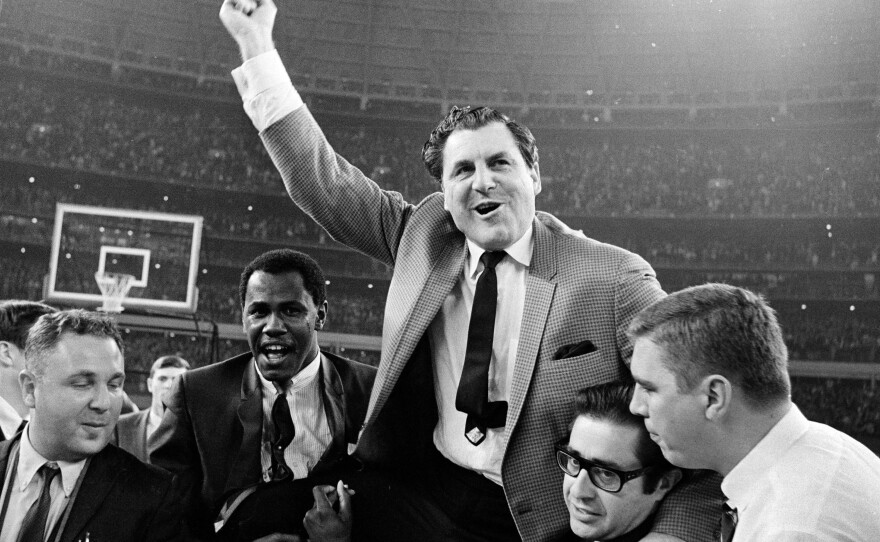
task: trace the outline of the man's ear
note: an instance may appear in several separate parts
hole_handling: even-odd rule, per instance
[[[13,367],[14,365],[12,348],[18,348],[11,343],[7,341],[0,341],[0,367],[6,368]]]
[[[657,484],[654,491],[655,495],[661,499],[680,482],[683,476],[682,471],[677,468],[673,468],[663,474]]]
[[[35,408],[35,396],[36,378],[34,374],[26,370],[24,370],[19,373],[19,382],[24,403],[30,408]]]
[[[534,189],[535,196],[541,192],[541,181],[539,168],[539,164],[535,163],[531,169],[530,174],[533,181]]]
[[[707,420],[717,420],[724,416],[731,408],[732,394],[732,384],[725,376],[717,374],[713,374],[705,377],[700,384],[700,391],[703,397],[703,401],[705,410],[705,416]]]
[[[328,303],[326,299],[317,309],[317,313],[315,322],[314,326],[315,332],[322,329],[328,314]]]

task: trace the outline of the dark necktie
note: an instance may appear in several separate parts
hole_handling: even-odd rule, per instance
[[[495,324],[495,315],[497,303],[497,280],[495,267],[506,255],[504,251],[484,252],[480,259],[484,266],[484,270],[477,281],[469,326],[465,360],[456,398],[456,409],[468,414],[465,427],[465,436],[475,447],[485,439],[487,428],[504,427],[507,411],[507,401],[488,402],[488,379]]]
[[[53,463],[46,463],[37,471],[43,481],[42,490],[37,500],[26,513],[17,540],[20,542],[43,542],[45,534],[47,520],[51,504],[51,486],[54,479],[60,471],[58,467]]]
[[[272,432],[270,441],[271,447],[271,458],[270,477],[272,481],[281,481],[292,477],[292,472],[285,462],[284,455],[285,450],[292,441],[295,434],[295,429],[287,401],[286,392],[282,390],[276,396],[272,409]]]
[[[730,508],[728,504],[725,502],[722,508],[721,526],[720,533],[720,542],[730,542],[733,538],[734,533],[738,520],[737,510]]]

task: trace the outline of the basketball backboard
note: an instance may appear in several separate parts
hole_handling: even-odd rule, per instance
[[[102,296],[95,278],[95,273],[123,273],[132,275],[131,287],[121,306],[126,308],[195,313],[197,304],[196,282],[203,222],[200,216],[141,211],[59,203],[56,208],[49,273],[45,283],[44,298],[49,302],[79,305],[92,309],[102,304]]]

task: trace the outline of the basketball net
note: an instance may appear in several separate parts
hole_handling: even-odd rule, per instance
[[[127,294],[135,277],[129,274],[106,272],[96,272],[94,276],[97,283],[100,289],[104,304],[96,309],[100,311],[111,313],[119,313],[123,311],[122,301]]]

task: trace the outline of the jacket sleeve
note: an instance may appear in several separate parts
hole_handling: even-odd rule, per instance
[[[166,399],[166,409],[161,424],[148,439],[147,448],[151,463],[172,473],[176,478],[176,489],[189,533],[193,539],[206,539],[213,535],[211,520],[199,497],[203,476],[201,465],[186,399],[186,374],[177,379]]]
[[[271,158],[281,174],[290,197],[300,208],[320,225],[336,240],[388,265],[393,265],[404,228],[414,208],[397,192],[385,191],[335,152],[306,107],[300,107],[262,132],[261,137]]]
[[[176,476],[171,483],[160,500],[155,514],[146,529],[144,540],[148,542],[183,542],[191,539],[186,534],[186,528],[184,521],[183,510],[181,506],[179,489]]]

